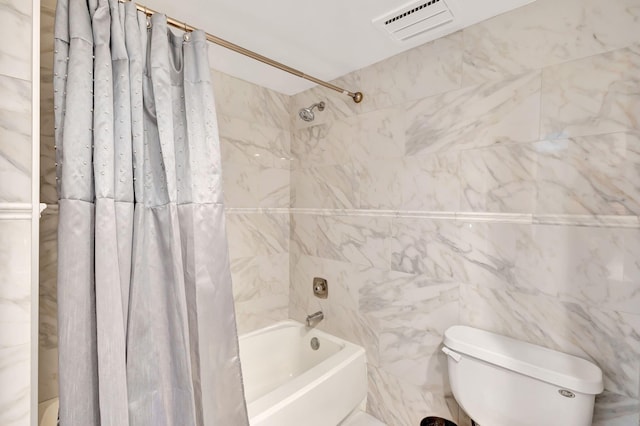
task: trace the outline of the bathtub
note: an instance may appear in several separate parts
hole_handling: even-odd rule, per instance
[[[293,321],[286,321],[240,336],[239,341],[246,400],[251,426],[335,426],[356,410],[365,399],[367,390],[367,378],[364,349],[326,333]],[[58,402],[56,398],[41,404],[39,426],[57,426]],[[319,349],[313,350],[310,342],[314,337],[318,339]]]
[[[251,426],[334,426],[342,421],[365,400],[367,389],[367,380],[365,352],[363,348],[323,332],[293,321],[286,321],[243,335],[239,337],[240,353],[248,412]],[[312,338],[317,338],[320,346],[316,351],[310,347]]]

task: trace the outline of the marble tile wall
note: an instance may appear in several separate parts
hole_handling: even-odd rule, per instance
[[[635,425],[640,423],[640,41],[640,1],[620,0],[604,3],[592,0],[538,0],[534,3],[340,78],[335,84],[365,92],[365,100],[359,106],[343,95],[316,88],[292,97],[292,111],[324,99],[328,107],[310,124],[292,117],[291,178],[290,316],[297,320],[322,307],[327,318],[318,326],[366,347],[369,365],[368,411],[393,426],[417,425],[426,415],[440,415],[468,425],[469,419],[454,403],[447,380],[446,361],[440,351],[443,332],[453,324],[468,324],[591,359],[603,369],[606,391],[597,398],[594,425]],[[311,296],[311,279],[323,275],[330,283],[330,297],[324,302]]]
[[[0,46],[0,144],[0,424],[10,426],[28,426],[31,421],[31,355],[31,334],[31,223],[29,211],[31,203],[31,154],[32,150],[31,117],[32,102],[31,93],[31,74],[32,18],[31,1],[13,0],[0,0],[0,32],[4,40],[12,40]],[[9,206],[16,203],[30,206],[18,214]]]
[[[31,382],[31,294],[31,222],[28,218],[19,220],[0,219],[0,371],[0,424],[15,426],[30,426]]]
[[[213,70],[213,80],[219,126],[222,156],[224,197],[227,210],[227,227],[238,329],[241,334],[288,318],[289,284],[289,250],[290,134],[289,97]]]

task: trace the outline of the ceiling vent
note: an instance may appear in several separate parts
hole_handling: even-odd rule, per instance
[[[413,2],[373,20],[373,24],[386,32],[394,39],[400,41],[404,41],[421,34],[452,22],[454,17],[445,0],[433,0]]]

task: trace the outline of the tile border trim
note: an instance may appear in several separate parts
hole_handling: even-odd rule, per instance
[[[615,228],[623,228],[640,229],[640,217],[633,215],[616,216],[612,215],[588,215],[554,214],[504,213],[475,212],[435,211],[380,210],[360,209],[326,209],[304,208],[226,208],[226,213],[231,214],[291,214],[329,216],[378,217],[432,219],[465,222],[506,223],[538,225],[575,226]]]
[[[33,214],[33,208],[31,203],[18,203],[0,202],[0,220],[16,220],[31,219]],[[40,203],[39,212],[40,210],[40,216],[48,206],[46,204]]]
[[[32,216],[32,207],[31,203],[8,203],[0,203],[0,220],[30,220]]]

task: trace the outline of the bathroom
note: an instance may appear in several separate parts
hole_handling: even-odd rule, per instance
[[[166,1],[139,3],[295,67],[318,55],[326,65],[302,70],[362,96],[362,103],[330,89],[253,64],[249,59],[217,60],[223,49],[210,43],[211,74],[220,142],[226,226],[238,334],[243,335],[288,319],[304,323],[307,315],[322,310],[324,317],[315,328],[365,348],[367,366],[366,413],[390,426],[416,426],[427,416],[443,417],[463,426],[472,424],[453,396],[448,377],[447,355],[442,352],[444,332],[455,324],[471,326],[588,359],[603,369],[604,391],[596,397],[593,425],[637,426],[640,419],[640,0],[546,0],[505,2],[519,7],[445,35],[409,47],[379,35],[400,52],[337,75],[331,72],[355,53],[348,46],[368,41],[347,29],[347,19],[361,21],[354,28],[373,26],[372,20],[408,2],[373,2],[366,8],[328,10],[319,3],[313,13],[345,24],[343,51],[320,55],[335,38],[325,21],[326,33],[308,31],[315,44],[296,43],[300,57],[280,52],[276,40],[286,41],[271,23],[272,35],[228,37],[226,32],[241,20],[261,17],[255,10],[238,6],[236,19],[219,18],[211,25],[192,7]],[[1,314],[0,425],[38,425],[38,405],[58,397],[57,253],[58,203],[54,141],[54,32],[55,0],[4,0],[0,17],[6,38],[0,59],[2,134],[0,145],[0,259]],[[301,16],[285,24],[302,31],[314,18],[309,5],[299,6]],[[330,287],[327,299],[313,297],[313,278],[324,277]],[[315,108],[313,121],[301,120],[298,111],[324,101],[324,109]]]

